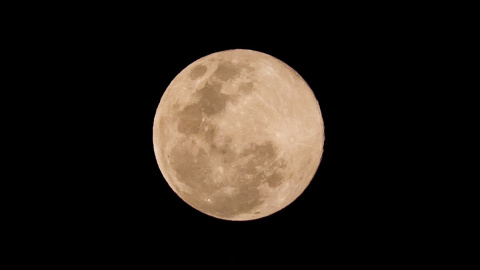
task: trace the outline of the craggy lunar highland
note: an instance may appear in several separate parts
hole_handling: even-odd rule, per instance
[[[175,77],[161,98],[154,120],[153,133],[154,150],[161,172],[174,192],[188,204],[207,215],[226,220],[253,220],[273,214],[293,202],[309,185],[321,161],[324,139],[324,126],[319,105],[311,89],[298,73],[281,61],[269,55],[256,51],[239,49],[217,52],[199,59],[188,66]]]

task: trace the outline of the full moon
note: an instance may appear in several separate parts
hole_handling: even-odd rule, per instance
[[[153,144],[156,159],[162,174],[173,191],[190,206],[207,215],[221,219],[239,221],[259,219],[280,211],[299,197],[311,182],[320,164],[324,142],[324,126],[319,104],[313,92],[305,81],[294,69],[273,56],[253,50],[236,49],[217,52],[203,57],[190,64],[173,79],[162,96],[154,118],[153,131]]]

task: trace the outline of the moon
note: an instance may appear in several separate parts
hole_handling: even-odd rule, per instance
[[[292,68],[277,58],[262,52],[243,49],[236,49],[212,53],[193,62],[180,72],[171,82],[162,96],[154,117],[153,132],[154,153],[161,172],[171,189],[187,204],[203,213],[216,218],[235,221],[255,220],[271,215],[286,207],[299,197],[311,182],[319,166],[323,152],[324,138],[324,124],[318,101],[305,80]]]

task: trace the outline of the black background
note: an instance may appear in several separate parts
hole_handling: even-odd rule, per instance
[[[418,40],[423,35],[423,31],[409,32],[400,20],[389,20],[389,13],[373,18],[350,12],[348,16],[339,12],[329,16],[323,11],[316,15],[300,16],[294,11],[270,17],[247,14],[237,17],[213,12],[187,20],[178,15],[167,18],[168,8],[157,14],[102,9],[100,13],[77,14],[68,24],[60,25],[63,20],[53,20],[48,26],[38,26],[41,35],[34,41],[41,45],[41,60],[55,66],[52,76],[58,78],[52,88],[61,90],[56,96],[59,109],[51,113],[60,129],[55,138],[67,138],[59,155],[60,180],[51,183],[51,206],[42,219],[58,238],[58,247],[76,247],[69,255],[135,263],[141,261],[166,261],[172,258],[181,263],[190,262],[206,265],[223,262],[242,264],[259,260],[269,262],[338,260],[344,263],[379,258],[394,258],[401,250],[418,248],[423,243],[409,244],[413,233],[423,229],[417,220],[423,213],[412,206],[418,185],[407,173],[414,165],[408,163],[408,147],[403,139],[409,137],[402,127],[406,125],[399,104],[412,96],[409,90],[411,77],[419,76],[410,64],[412,53],[426,49]],[[251,49],[269,54],[287,63],[301,75],[314,91],[322,112],[325,126],[325,143],[322,161],[312,182],[298,199],[281,211],[262,219],[240,222],[225,221],[202,214],[185,203],[171,190],[158,168],[153,149],[152,135],[153,119],[162,94],[176,75],[190,63],[208,54],[227,49]]]

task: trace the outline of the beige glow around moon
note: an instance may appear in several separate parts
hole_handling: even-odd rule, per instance
[[[156,158],[161,171],[169,185],[178,196],[195,209],[213,217],[229,220],[253,220],[273,214],[290,204],[307,188],[318,168],[323,151],[324,135],[324,126],[319,105],[312,90],[297,72],[281,61],[267,54],[255,51],[238,49],[217,52],[199,59],[188,66],[175,77],[164,93],[156,112],[153,129],[153,141]]]

